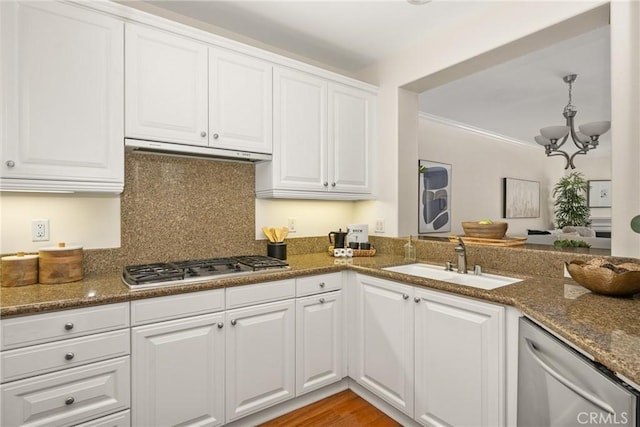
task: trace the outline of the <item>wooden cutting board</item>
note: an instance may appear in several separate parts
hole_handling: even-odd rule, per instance
[[[524,245],[527,239],[526,237],[510,237],[506,236],[502,239],[492,239],[471,237],[463,235],[458,236],[452,235],[448,237],[450,241],[456,243],[460,237],[465,244],[478,245],[485,245],[507,247],[519,246]]]

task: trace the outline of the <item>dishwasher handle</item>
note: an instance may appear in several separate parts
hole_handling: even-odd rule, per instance
[[[614,409],[608,404],[599,398],[584,390],[567,378],[562,375],[556,370],[550,366],[543,360],[540,357],[533,341],[528,338],[525,338],[526,343],[531,356],[546,372],[570,390],[596,406],[612,415],[615,413]]]

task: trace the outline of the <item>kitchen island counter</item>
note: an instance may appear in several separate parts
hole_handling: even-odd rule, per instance
[[[291,268],[287,270],[232,277],[193,284],[177,285],[132,291],[122,282],[120,272],[88,276],[78,282],[56,285],[34,285],[11,288],[2,288],[0,298],[0,316],[4,317],[75,308],[220,288],[231,287],[303,276],[350,270],[383,278],[516,307],[522,312],[592,356],[596,360],[637,386],[640,382],[640,294],[630,298],[616,298],[593,294],[570,279],[557,279],[545,277],[529,277],[510,272],[490,271],[491,273],[506,274],[523,279],[517,283],[492,290],[479,289],[387,271],[382,268],[405,263],[402,256],[381,255],[348,259],[334,258],[325,253],[290,256],[287,260]]]

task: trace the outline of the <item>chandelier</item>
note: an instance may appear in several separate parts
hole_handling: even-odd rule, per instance
[[[575,169],[574,158],[578,155],[586,154],[591,150],[597,148],[599,136],[607,132],[610,127],[610,121],[602,121],[589,123],[579,126],[579,132],[574,129],[574,118],[577,113],[577,109],[572,103],[572,84],[577,79],[577,74],[570,74],[563,77],[564,82],[569,85],[569,98],[568,103],[564,108],[563,115],[566,120],[566,125],[558,126],[551,126],[540,129],[540,135],[535,137],[535,141],[539,144],[545,146],[545,152],[547,156],[563,156],[566,160],[565,169]],[[567,152],[560,149],[568,141],[569,135],[578,150],[570,155]]]

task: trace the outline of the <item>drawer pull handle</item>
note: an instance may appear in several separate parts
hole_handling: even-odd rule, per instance
[[[72,330],[74,328],[74,324],[71,322],[67,322],[64,326],[65,330]]]
[[[236,325],[237,321],[236,319],[232,319],[231,321],[231,325],[234,326]]]
[[[75,356],[76,355],[72,352],[69,352],[65,354],[65,359],[68,360],[72,360]]]
[[[223,328],[224,324],[221,322],[220,321],[217,325],[217,326],[219,329]]]
[[[320,282],[319,285],[322,289],[323,288],[325,287],[325,282]]]
[[[324,298],[320,298],[319,301],[321,304],[324,304],[325,300]]]
[[[421,297],[415,297],[414,300],[417,304],[418,303],[421,301]]]
[[[65,404],[68,405],[70,405],[74,403],[75,401],[74,397],[69,397],[65,400]]]
[[[405,293],[403,294],[402,295],[403,299],[407,300],[409,297],[409,295]]]

